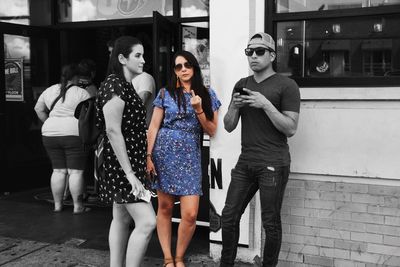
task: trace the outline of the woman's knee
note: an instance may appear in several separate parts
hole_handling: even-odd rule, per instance
[[[189,224],[195,224],[197,219],[197,212],[195,211],[188,211],[181,214],[181,216],[182,220]]]
[[[150,217],[146,218],[141,218],[140,220],[136,220],[135,223],[135,228],[136,228],[142,233],[149,235],[151,235],[154,230],[156,227],[156,218],[154,217]]]
[[[172,203],[167,201],[159,201],[158,204],[158,214],[165,215],[172,215],[174,205],[173,201]]]

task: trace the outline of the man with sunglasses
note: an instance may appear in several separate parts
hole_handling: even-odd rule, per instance
[[[239,226],[241,217],[246,207],[257,191],[260,190],[261,217],[266,236],[263,254],[263,266],[276,266],[281,246],[282,230],[280,213],[283,197],[289,174],[290,164],[290,158],[287,137],[293,136],[297,129],[300,106],[300,95],[298,85],[289,78],[276,73],[273,69],[273,63],[276,57],[275,43],[272,37],[266,33],[260,32],[252,36],[245,51],[253,75],[241,79],[236,83],[229,108],[224,118],[225,129],[229,132],[234,130],[241,118],[241,141],[242,147],[238,162],[231,173],[231,179],[224,208],[222,212],[222,240],[221,267],[234,266],[239,238]]]

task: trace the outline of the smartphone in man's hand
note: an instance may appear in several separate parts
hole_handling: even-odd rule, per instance
[[[249,95],[248,92],[247,92],[243,90],[243,87],[235,87],[235,92],[237,92],[241,95]]]

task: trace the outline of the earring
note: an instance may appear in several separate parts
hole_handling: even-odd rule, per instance
[[[181,86],[180,80],[178,76],[176,76],[176,80],[177,80],[176,84],[176,88],[180,88]]]

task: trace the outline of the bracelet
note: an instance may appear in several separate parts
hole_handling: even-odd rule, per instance
[[[200,115],[204,113],[204,110],[201,110],[203,111],[196,113],[198,112],[194,112],[197,114],[195,115]]]
[[[151,153],[147,153],[146,156],[146,157],[150,157],[151,159],[152,155]]]

